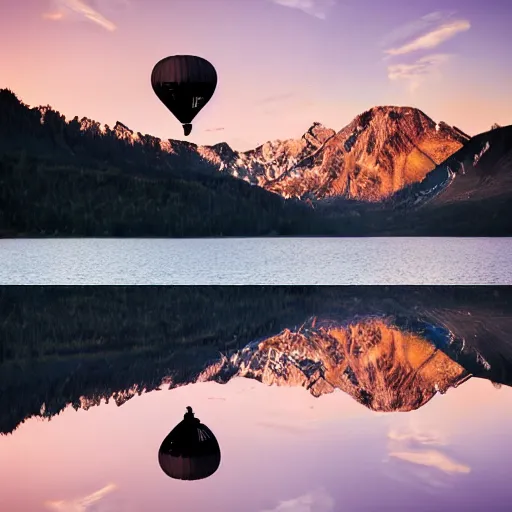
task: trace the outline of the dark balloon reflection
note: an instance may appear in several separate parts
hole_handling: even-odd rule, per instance
[[[201,423],[199,419],[195,417],[191,407],[187,407],[187,413],[185,413],[184,418],[167,436],[160,447],[158,456],[160,467],[171,478],[183,480],[197,480],[207,478],[217,471],[221,458],[219,445],[214,435],[208,427]]]

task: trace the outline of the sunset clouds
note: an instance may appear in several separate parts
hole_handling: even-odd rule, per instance
[[[456,21],[439,26],[423,35],[408,42],[397,48],[393,48],[386,50],[386,53],[390,55],[401,55],[421,50],[434,48],[452,38],[459,33],[469,30],[471,26],[470,22],[466,20],[454,20]]]
[[[435,487],[451,485],[447,477],[454,478],[471,473],[471,466],[463,462],[459,461],[450,453],[451,449],[450,443],[447,435],[438,430],[428,430],[418,424],[411,422],[409,427],[395,428],[390,430],[388,434],[388,455],[390,461],[395,461],[398,465],[392,465],[387,474],[392,478],[398,479],[405,478],[408,482],[417,480],[430,487]]]
[[[407,81],[409,90],[413,92],[418,88],[426,77],[430,76],[439,71],[441,66],[447,62],[448,62],[451,56],[448,54],[435,54],[431,55],[428,55],[408,64],[406,63],[393,64],[388,66],[388,78],[393,81]]]
[[[399,451],[389,453],[390,457],[394,457],[413,464],[425,466],[433,468],[445,473],[451,474],[455,474],[459,473],[466,474],[470,473],[471,468],[454,460],[442,452],[437,450],[429,450],[425,451]]]
[[[112,32],[116,30],[116,25],[95,9],[84,0],[56,0],[56,7],[55,11],[43,14],[43,18],[52,21],[61,21],[71,14],[77,15],[107,30]]]
[[[50,13],[43,13],[43,19],[49,20],[52,21],[58,21],[64,18],[64,14],[61,12],[52,12]]]
[[[282,501],[276,507],[271,510],[266,510],[261,512],[333,512],[335,508],[335,500],[323,489],[318,489],[295,498]]]
[[[97,505],[109,494],[117,489],[116,484],[108,484],[108,485],[88,495],[72,500],[55,500],[46,502],[46,508],[55,512],[87,512]],[[99,510],[96,507],[95,510]]]
[[[397,57],[404,59],[410,54],[416,54],[423,51],[430,51],[440,46],[461,33],[468,31],[471,27],[471,23],[466,19],[452,19],[455,13],[451,11],[435,11],[398,28],[385,39],[389,44],[398,43],[384,51],[386,59]],[[440,76],[442,66],[454,56],[450,53],[442,52],[443,53],[427,54],[413,60],[399,62],[387,65],[388,77],[391,81],[403,81],[411,93],[417,90],[426,79],[435,75]]]

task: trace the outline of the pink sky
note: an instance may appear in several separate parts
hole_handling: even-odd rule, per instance
[[[438,121],[444,120],[472,134],[487,130],[495,122],[506,125],[512,123],[512,102],[508,101],[512,83],[512,57],[509,51],[512,35],[509,30],[512,8],[510,2],[421,1],[391,0],[384,2],[373,0],[140,0],[2,0],[0,22],[0,87],[10,87],[29,105],[50,104],[67,116],[87,116],[111,126],[118,120],[137,131],[165,138],[183,138],[181,126],[154,95],[149,82],[152,65],[165,56],[184,53],[204,56],[217,67],[220,83],[213,99],[195,120],[191,141],[202,144],[226,141],[238,149],[246,149],[270,139],[300,136],[315,120],[339,130],[365,109],[378,104],[414,105]]]
[[[504,511],[500,504],[510,502],[512,494],[508,480],[512,466],[512,449],[509,440],[512,423],[512,388],[494,389],[489,381],[473,379],[443,396],[437,396],[421,409],[408,413],[376,414],[340,392],[315,399],[305,389],[267,387],[252,380],[234,379],[225,385],[202,383],[170,391],[159,391],[136,397],[119,408],[114,402],[84,411],[69,408],[49,422],[33,419],[20,426],[13,435],[0,437],[0,479],[2,486],[0,509],[11,512],[124,512],[184,510],[191,512],[209,510],[260,512],[322,512],[374,510],[376,506],[418,511],[451,509]],[[191,404],[198,417],[213,430],[221,445],[222,461],[219,470],[209,479],[196,482],[175,481],[165,476],[158,466],[157,450],[164,437],[182,417],[185,407]]]

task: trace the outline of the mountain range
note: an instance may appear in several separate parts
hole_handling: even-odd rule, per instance
[[[441,122],[437,124],[420,110],[403,107],[375,107],[358,116],[348,125],[339,132],[326,128],[319,123],[314,123],[300,139],[268,142],[253,150],[240,153],[232,151],[227,145],[221,144],[211,147],[196,147],[199,153],[217,165],[221,171],[243,178],[266,189],[288,197],[310,197],[320,199],[328,197],[343,197],[350,199],[377,202],[410,184],[422,181],[428,173],[462,147],[471,138],[458,129]]]
[[[161,139],[135,132],[119,121],[111,128],[87,118],[68,120],[49,106],[30,108],[8,90],[0,90],[0,151],[3,189],[1,198],[7,207],[0,220],[3,235],[160,236],[196,236],[288,234],[347,235],[417,234],[428,235],[509,235],[512,231],[512,126],[495,128],[471,138],[460,129],[434,120],[416,108],[391,106],[375,107],[363,113],[338,132],[315,122],[299,139],[270,141],[250,151],[238,152],[225,143],[204,147],[183,141]],[[237,215],[240,223],[234,224],[233,215]]]

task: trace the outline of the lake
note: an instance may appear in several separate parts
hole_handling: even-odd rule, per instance
[[[0,329],[0,510],[15,512],[113,512],[222,510],[228,512],[363,512],[377,510],[431,510],[509,511],[511,502],[512,432],[512,287],[265,287],[55,287],[0,287],[0,299],[6,314]],[[191,406],[198,419],[212,431],[220,448],[220,464],[215,465],[191,451],[195,465],[210,472],[208,477],[190,482],[168,477],[159,464],[159,448],[170,431],[183,420],[186,407]],[[181,464],[174,469],[194,475]]]
[[[166,285],[270,285],[318,285],[479,284],[512,284],[512,239],[506,238],[233,238],[225,239],[0,239],[0,284],[9,285],[87,284]]]
[[[154,392],[135,397],[119,408],[114,401],[85,410],[69,407],[49,422],[33,419],[26,422],[12,435],[0,438],[1,509],[10,512],[87,511],[110,512],[171,511],[203,512],[210,510],[260,512],[319,512],[393,510],[428,512],[434,510],[509,511],[512,497],[509,478],[512,470],[512,445],[509,440],[512,427],[512,388],[494,389],[489,382],[476,379],[433,399],[422,408],[412,412],[387,414],[372,412],[340,392],[314,399],[305,389],[267,387],[259,383],[237,378],[227,384],[201,383],[170,391]],[[191,402],[199,419],[215,433],[223,452],[219,470],[208,479],[190,482],[170,479],[160,470],[157,457],[159,445]]]

